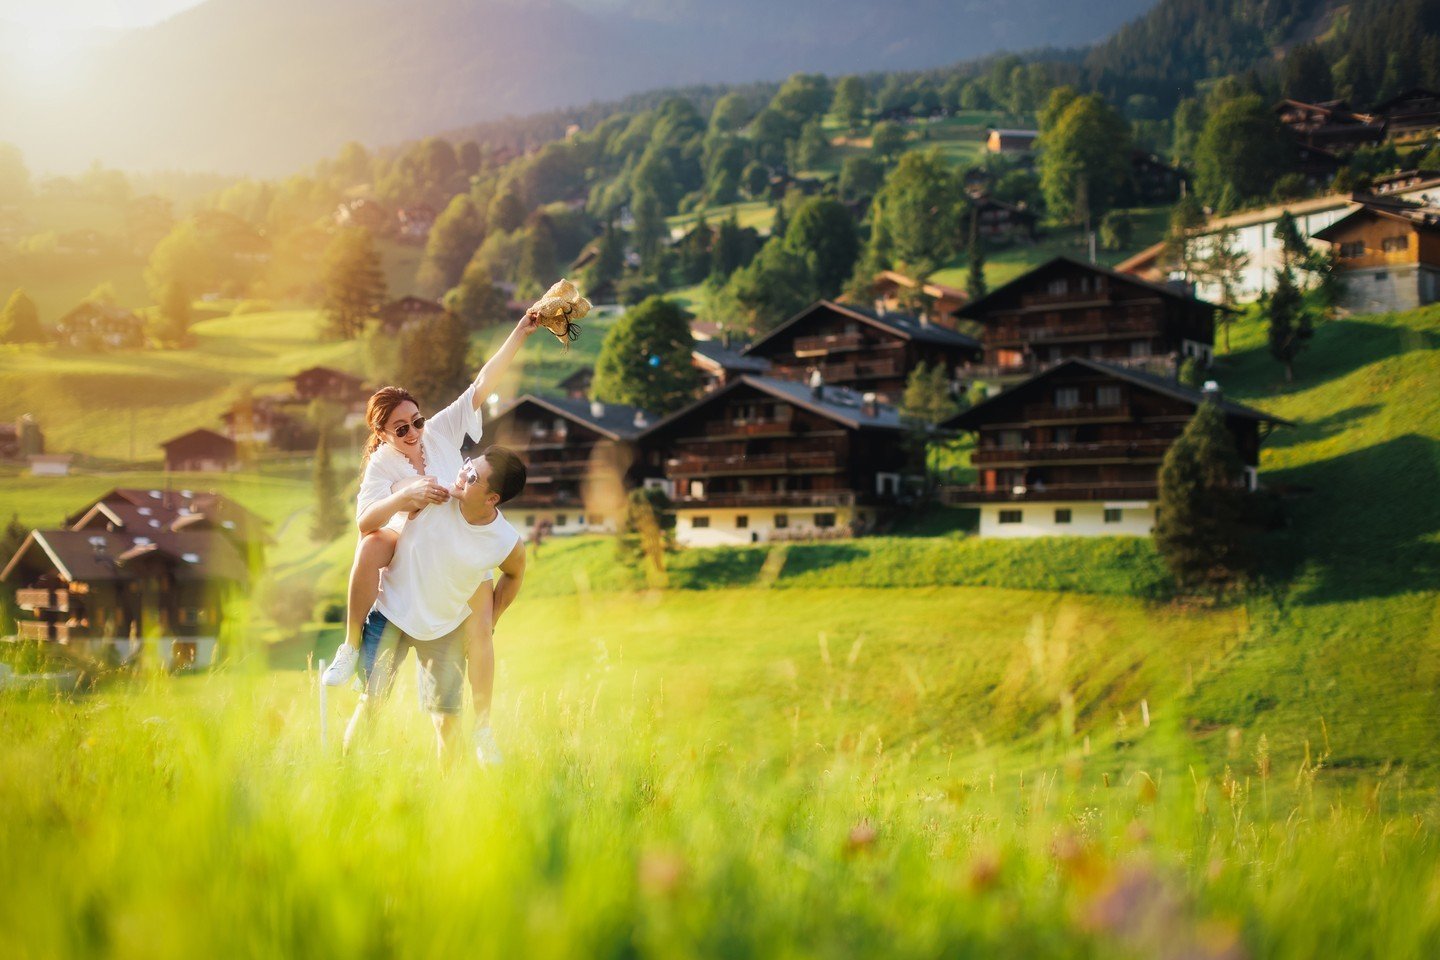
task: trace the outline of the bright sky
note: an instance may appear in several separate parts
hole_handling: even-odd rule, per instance
[[[158,22],[182,10],[198,5],[203,0],[43,0],[0,0],[0,23],[4,21],[48,29],[69,28],[83,29],[140,27]]]

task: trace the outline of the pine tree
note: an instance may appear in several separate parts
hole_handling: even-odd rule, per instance
[[[419,400],[423,409],[439,410],[458,396],[470,382],[472,371],[469,356],[469,338],[464,321],[454,313],[448,311],[408,329],[402,339],[402,360],[399,379]]]
[[[1185,590],[1220,588],[1246,573],[1251,566],[1250,531],[1244,521],[1243,467],[1219,404],[1209,398],[1197,410],[1181,436],[1169,447],[1159,472],[1159,516],[1155,528],[1155,543],[1178,585]]]
[[[984,272],[984,253],[978,230],[978,209],[972,205],[969,228],[968,251],[967,295],[972,303],[986,296],[987,290]]]
[[[379,256],[369,231],[362,229],[346,229],[337,234],[326,250],[324,274],[325,296],[324,306],[327,332],[336,339],[354,339],[362,333],[366,322],[375,315],[386,299],[386,287]]]
[[[1301,293],[1295,284],[1290,270],[1282,268],[1276,272],[1276,287],[1268,299],[1265,309],[1269,323],[1268,332],[1269,347],[1273,357],[1284,365],[1287,382],[1294,382],[1293,364],[1313,334],[1313,320]]]
[[[624,273],[624,235],[612,222],[608,222],[598,244],[596,257],[587,268],[585,276],[585,288],[592,298],[613,297],[615,293],[615,285]]]
[[[930,463],[931,448],[937,438],[936,425],[957,413],[957,405],[952,394],[943,363],[930,366],[922,362],[915,367],[908,376],[900,407],[900,414],[907,427],[904,443],[913,468],[924,476],[924,496],[928,499],[936,487],[935,479]]]
[[[1249,262],[1249,255],[1238,246],[1237,231],[1233,228],[1228,228],[1211,238],[1209,248],[1205,256],[1194,263],[1191,267],[1196,277],[1218,288],[1220,305],[1219,318],[1224,334],[1224,348],[1228,354],[1230,350],[1230,330],[1234,317],[1230,310],[1236,300],[1236,292],[1245,268]]]
[[[326,425],[321,424],[319,431],[312,478],[316,502],[315,512],[311,528],[311,538],[316,542],[328,542],[341,534],[346,526],[346,519],[339,500],[336,480],[331,463],[328,436],[330,432]]]
[[[13,292],[0,315],[0,343],[36,343],[45,341],[45,333],[40,324],[37,308],[32,299],[20,288]]]
[[[483,265],[471,264],[465,271],[459,284],[448,292],[442,300],[446,309],[460,319],[462,327],[468,331],[477,331],[503,323],[509,318],[506,295],[491,280]]]

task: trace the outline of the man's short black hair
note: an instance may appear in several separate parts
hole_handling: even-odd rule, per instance
[[[490,465],[491,469],[489,483],[491,490],[499,494],[499,503],[503,504],[518,495],[524,488],[527,477],[526,466],[517,453],[510,449],[499,445],[491,445],[481,455]]]

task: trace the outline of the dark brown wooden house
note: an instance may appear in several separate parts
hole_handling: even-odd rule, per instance
[[[966,371],[971,378],[1003,383],[1025,378],[1068,358],[1082,357],[1174,373],[1184,356],[1194,356],[1208,363],[1213,354],[1214,314],[1218,308],[1176,289],[1066,257],[1057,257],[962,308],[956,315],[981,324],[985,359]]]
[[[616,530],[628,491],[638,483],[636,440],[654,421],[650,415],[636,407],[581,399],[526,395],[486,416],[483,435],[475,451],[496,443],[518,451],[527,466],[527,483],[522,493],[503,508],[509,521],[528,538],[539,528],[551,535]]]
[[[1156,154],[1140,150],[1133,150],[1131,156],[1131,190],[1134,202],[1139,205],[1169,204],[1181,197],[1189,179],[1183,170],[1167,162]]]
[[[763,358],[747,356],[737,349],[727,346],[723,340],[695,340],[692,352],[692,363],[701,372],[703,393],[722,387],[736,377],[748,374],[765,374],[770,368],[769,362]]]
[[[144,321],[134,313],[105,303],[85,301],[59,319],[56,326],[56,341],[59,345],[82,350],[117,349],[137,349],[145,346]]]
[[[594,376],[594,367],[581,367],[565,377],[557,383],[557,388],[571,399],[586,399],[589,395]]]
[[[109,492],[72,516],[64,528],[32,531],[0,572],[7,589],[14,589],[21,616],[17,627],[20,638],[56,644],[82,660],[116,664],[130,661],[149,643],[166,667],[205,666],[211,662],[227,604],[247,588],[264,546],[264,524],[254,515],[215,493],[119,489]]]
[[[968,295],[960,289],[928,281],[921,286],[914,278],[894,270],[884,270],[877,274],[871,290],[873,312],[879,315],[899,314],[923,317],[929,323],[954,329],[955,324],[953,313],[968,301]],[[918,308],[921,302],[926,305],[923,309]],[[917,298],[917,285],[921,296]]]
[[[830,386],[813,389],[796,381],[744,375],[658,423],[640,439],[645,483],[661,478],[675,508],[677,540],[688,545],[755,542],[774,539],[846,536],[875,529],[906,493],[906,457],[901,439],[905,429],[896,409],[848,389]]]
[[[445,308],[439,301],[408,295],[385,304],[378,313],[378,318],[387,333],[394,334],[413,324],[427,321],[445,313]]]
[[[982,351],[978,341],[959,332],[908,315],[895,313],[879,314],[863,308],[820,299],[744,349],[744,356],[766,359],[771,365],[771,376],[809,383],[816,370],[825,384],[846,387],[861,393],[872,392],[883,403],[897,403],[903,394],[908,375],[918,364],[941,365],[952,378],[959,378],[965,365],[979,360]]]
[[[1372,114],[1354,112],[1345,100],[1335,100],[1312,103],[1286,98],[1273,106],[1273,111],[1278,121],[1291,135],[1297,144],[1329,151],[1350,151],[1360,146],[1379,143],[1385,139],[1385,120]]]
[[[1122,534],[1147,535],[1154,526],[1159,464],[1201,403],[1211,396],[1160,376],[1087,359],[1069,359],[973,407],[943,425],[948,428],[974,432],[977,441],[971,458],[980,480],[974,486],[947,489],[947,502],[979,507],[981,536],[1092,535]],[[1253,490],[1257,486],[1260,444],[1271,428],[1288,422],[1258,410],[1222,399],[1216,392],[1245,469],[1235,482]]]
[[[1413,88],[1372,106],[1369,113],[1384,121],[1389,138],[1402,141],[1415,141],[1429,138],[1436,129],[1440,129],[1440,93],[1422,88]]]
[[[301,371],[291,377],[294,387],[295,400],[306,403],[320,399],[348,405],[358,400],[363,402],[370,395],[361,378],[330,367],[316,366]]]
[[[162,442],[161,446],[165,453],[165,470],[172,472],[207,472],[228,471],[239,466],[236,443],[226,436],[204,428],[199,428]]]
[[[971,198],[970,205],[977,218],[976,228],[980,237],[989,243],[1002,245],[1020,241],[1029,242],[1035,239],[1038,218],[1035,213],[1023,204],[1013,204],[987,195]]]

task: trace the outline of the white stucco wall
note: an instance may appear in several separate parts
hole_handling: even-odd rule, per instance
[[[824,533],[836,535],[847,531],[855,513],[854,507],[821,507],[785,508],[764,507],[744,508],[704,508],[688,507],[676,511],[676,542],[686,546],[740,545],[786,537],[814,536]],[[836,525],[832,528],[819,528],[814,523],[816,513],[834,514]],[[776,528],[775,521],[776,514],[783,514],[789,522],[785,528]],[[695,527],[695,517],[708,518],[708,527]],[[737,517],[745,516],[749,524],[744,529],[738,526]]]
[[[1103,502],[1097,501],[1057,502],[1019,502],[999,504],[984,504],[980,506],[979,537],[1010,538],[1046,536],[1098,536],[1125,535],[1148,536],[1152,531],[1156,514],[1155,503],[1144,501]],[[1020,523],[999,523],[1001,510],[1019,510],[1023,516]],[[1112,523],[1103,521],[1106,507],[1121,509],[1121,521]],[[1067,524],[1057,523],[1054,518],[1058,509],[1070,509],[1072,521]]]
[[[587,533],[614,533],[617,528],[614,515],[588,513],[579,507],[563,509],[550,508],[542,509],[517,508],[502,510],[506,518],[527,542],[531,539],[536,523],[549,521],[547,536],[563,536]]]

